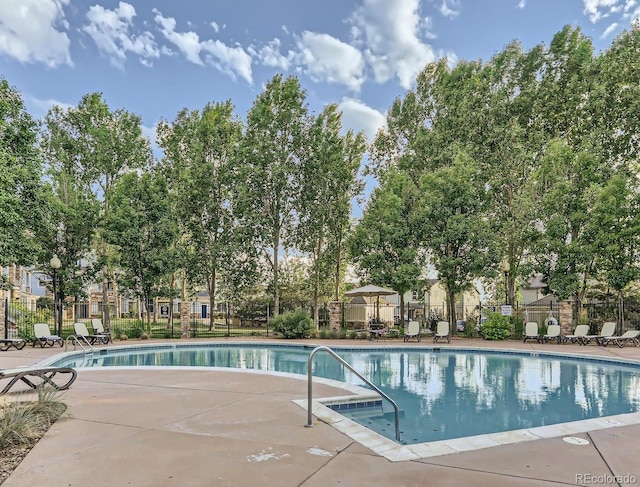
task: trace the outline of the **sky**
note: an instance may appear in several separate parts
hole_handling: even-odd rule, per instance
[[[112,110],[123,108],[141,116],[145,134],[155,141],[154,127],[161,118],[171,122],[182,108],[201,109],[208,103],[231,100],[242,120],[267,82],[278,73],[297,76],[306,93],[309,109],[318,114],[328,103],[337,103],[342,111],[344,128],[363,131],[371,142],[377,130],[385,125],[385,114],[395,98],[402,96],[413,87],[416,76],[427,63],[446,56],[452,65],[459,60],[487,60],[517,38],[527,50],[540,43],[549,44],[554,34],[568,24],[580,27],[592,40],[597,52],[607,49],[614,37],[640,16],[640,0],[160,0],[0,0],[0,75],[20,91],[29,111],[36,118],[43,118],[51,105],[76,106],[83,95],[99,91]]]

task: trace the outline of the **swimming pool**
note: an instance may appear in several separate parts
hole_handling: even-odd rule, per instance
[[[640,366],[601,360],[567,357],[536,352],[536,356],[516,351],[491,352],[486,350],[438,348],[335,348],[336,352],[398,403],[401,413],[400,423],[402,443],[412,444],[524,429],[588,419],[640,412]],[[51,365],[78,367],[167,366],[227,367],[306,375],[307,359],[313,347],[265,344],[210,344],[172,344],[137,347],[104,348],[90,354],[73,353],[57,358]],[[379,401],[372,407],[369,400],[369,407],[343,407],[339,404],[331,406],[340,413],[388,438],[395,436],[393,411],[389,405]],[[363,386],[361,381],[328,355],[320,353],[314,358],[314,376]]]

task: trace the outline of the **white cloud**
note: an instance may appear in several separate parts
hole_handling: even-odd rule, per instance
[[[618,28],[618,23],[616,22],[614,22],[607,27],[601,36],[602,40],[603,39],[607,37]]]
[[[583,0],[584,8],[584,12],[589,18],[592,23],[598,22],[601,18],[609,16],[611,11],[615,11],[618,0]]]
[[[122,67],[127,58],[127,51],[139,55],[141,63],[149,67],[152,63],[149,59],[159,58],[160,52],[152,34],[146,31],[137,36],[130,34],[130,30],[133,26],[133,19],[136,15],[135,7],[127,3],[121,1],[115,10],[108,10],[98,5],[91,6],[86,15],[89,23],[82,28],[95,42],[99,50],[110,58],[112,64],[117,67]]]
[[[623,17],[631,23],[633,23],[639,19],[640,19],[640,7],[638,4],[637,0],[626,0],[623,11]]]
[[[218,33],[220,29],[219,25],[214,21],[210,23],[211,27],[213,28],[216,33]]]
[[[203,51],[211,56],[206,56],[207,62],[228,75],[235,80],[237,75],[244,79],[250,84],[253,82],[252,77],[251,57],[241,46],[231,47],[218,40],[208,40],[201,43]]]
[[[29,110],[32,115],[37,118],[43,118],[51,108],[55,106],[59,106],[63,110],[67,110],[73,106],[69,104],[52,99],[40,99],[30,95],[25,94],[25,101],[28,105],[30,110]]]
[[[251,46],[247,49],[250,54],[265,66],[277,68],[284,71],[288,71],[291,65],[291,61],[295,54],[290,50],[286,57],[280,52],[281,48],[281,42],[279,38],[275,38],[262,47],[258,48]]]
[[[517,7],[520,9],[524,9],[526,5],[526,0],[520,0],[518,3]]]
[[[429,20],[420,18],[420,0],[363,0],[363,4],[355,11],[350,20],[352,25],[351,32],[355,41],[363,50],[365,58],[371,67],[377,82],[384,83],[394,77],[398,79],[402,87],[406,89],[410,88],[417,75],[427,63],[435,61],[436,56],[432,47],[420,40],[419,33],[430,28]]]
[[[306,31],[296,40],[299,51],[296,56],[296,61],[303,66],[303,71],[315,81],[324,81],[344,85],[354,91],[359,91],[360,87],[364,81],[364,69],[365,65],[363,57],[359,50],[327,34],[322,34]]]
[[[366,105],[362,101],[347,97],[344,97],[338,106],[342,113],[343,128],[347,130],[351,129],[356,133],[362,131],[366,136],[368,141],[372,143],[379,128],[386,127],[386,116],[377,110]]]
[[[459,0],[443,0],[439,10],[442,15],[446,17],[453,18],[457,17],[460,13],[460,9]]]
[[[63,8],[69,5],[70,0],[1,0],[0,5],[0,53],[3,53],[24,63],[29,62],[43,63],[51,68],[64,64],[73,65],[70,55],[70,39],[60,28],[68,29]]]
[[[231,47],[218,40],[209,40],[201,41],[197,33],[190,31],[181,33],[176,31],[176,20],[171,17],[164,17],[157,9],[153,9],[155,20],[160,26],[160,30],[167,40],[174,44],[190,62],[201,66],[205,64],[201,58],[201,53],[204,53],[204,57],[207,63],[213,66],[234,79],[239,76],[252,84],[251,56],[240,46]]]

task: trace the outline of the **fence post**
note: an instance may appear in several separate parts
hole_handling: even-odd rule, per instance
[[[5,297],[4,304],[4,325],[5,339],[8,339],[9,329],[8,324],[9,326],[8,307],[8,299],[9,298]]]

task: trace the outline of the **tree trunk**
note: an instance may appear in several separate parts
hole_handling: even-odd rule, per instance
[[[449,311],[449,317],[450,331],[451,335],[456,335],[457,330],[456,321],[455,298],[455,293],[448,290],[447,295]]]
[[[623,291],[619,289],[618,294],[618,327],[617,334],[619,335],[623,333],[624,323],[624,306]]]
[[[279,316],[279,291],[278,280],[279,270],[278,266],[279,264],[278,260],[279,238],[279,233],[277,233],[274,243],[273,254],[273,276],[274,280],[273,285],[273,293],[274,307],[272,311],[273,318]]]

